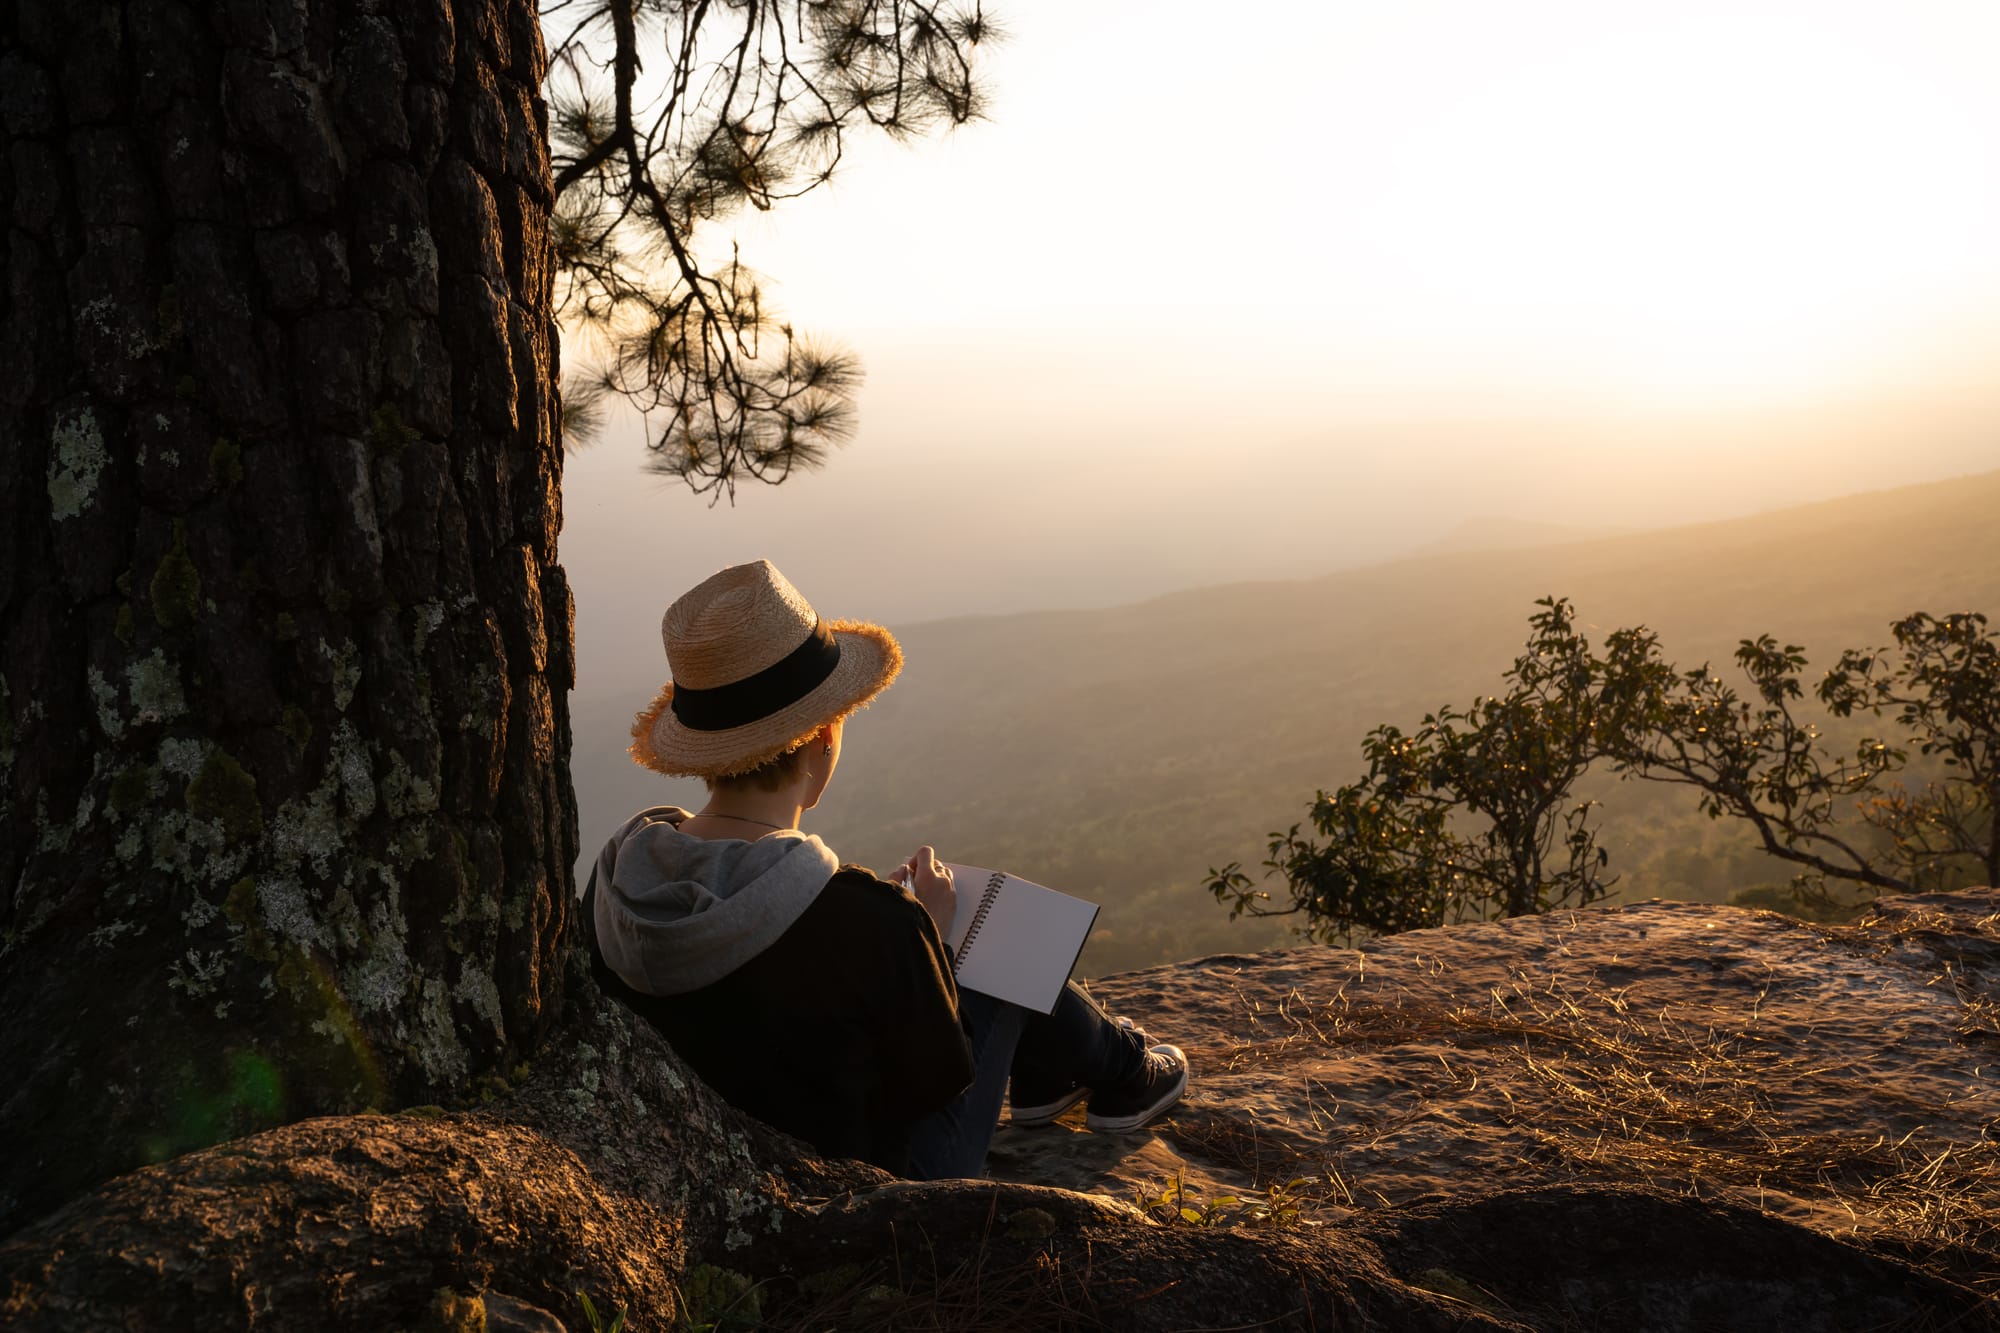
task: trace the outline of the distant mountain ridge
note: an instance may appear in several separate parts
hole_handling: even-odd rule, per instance
[[[1507,550],[1580,543],[1608,537],[1627,535],[1635,530],[1627,527],[1573,525],[1521,519],[1502,515],[1482,515],[1467,519],[1442,536],[1414,547],[1397,558],[1414,558],[1470,552]]]
[[[925,841],[959,861],[997,865],[1106,904],[1084,970],[1118,970],[1221,949],[1262,947],[1285,938],[1273,924],[1232,923],[1198,888],[1207,866],[1262,859],[1264,833],[1302,819],[1314,792],[1357,775],[1359,738],[1377,723],[1413,724],[1428,709],[1490,690],[1521,644],[1536,597],[1569,596],[1591,638],[1639,622],[1659,630],[1670,659],[1726,667],[1737,640],[1768,631],[1825,663],[1838,648],[1886,642],[1890,620],[1915,610],[2000,610],[2000,471],[1699,525],[1534,548],[1410,557],[1299,581],[1268,581],[1192,589],[1113,609],[971,616],[896,627],[908,659],[902,679],[850,725],[839,786],[807,822],[848,859],[890,865]],[[1627,896],[1717,897],[1775,874],[1736,828],[1688,817],[1689,800],[1666,789],[1627,783],[1607,792],[1607,842]],[[626,722],[656,679],[576,696],[577,776],[586,850],[622,813],[665,797],[699,798],[699,787],[666,788],[622,757]]]

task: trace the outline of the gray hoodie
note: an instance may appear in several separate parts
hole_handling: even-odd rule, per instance
[[[611,837],[600,854],[591,879],[591,922],[601,956],[613,972],[632,989],[652,995],[679,995],[716,982],[769,947],[805,912],[840,865],[837,856],[816,836],[784,829],[753,841],[697,838],[680,832],[677,826],[690,815],[680,807],[662,806],[639,812]]]

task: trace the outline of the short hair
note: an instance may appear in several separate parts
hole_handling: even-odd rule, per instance
[[[705,777],[704,781],[709,791],[746,791],[754,789],[769,792],[777,792],[792,782],[805,762],[806,744],[802,740],[797,746],[756,767],[737,774]]]

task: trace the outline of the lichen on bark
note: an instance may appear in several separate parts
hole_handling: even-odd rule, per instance
[[[519,627],[518,572],[557,587],[554,497],[512,490],[512,479],[560,472],[553,385],[501,406],[492,395],[554,365],[545,157],[450,131],[496,96],[538,115],[543,55],[527,0],[426,0],[386,7],[322,0],[208,16],[133,0],[26,0],[1,21],[0,265],[10,276],[0,400],[8,521],[0,530],[0,789],[9,823],[0,838],[0,937],[10,1124],[41,1147],[0,1161],[0,1230],[198,1124],[217,1136],[372,1103],[448,1100],[518,1065],[560,1013],[575,809],[565,773],[568,599]],[[231,1095],[233,1050],[271,1063],[280,1102]],[[124,1089],[78,1113],[70,1090],[79,1079]],[[465,226],[472,195],[511,201],[482,227]],[[187,1097],[220,1110],[188,1121],[176,1108]],[[508,642],[541,639],[555,649],[509,655]]]
[[[94,412],[88,406],[59,410],[51,438],[50,461],[47,487],[50,518],[58,522],[78,517],[95,498],[98,482],[109,460],[104,439]]]

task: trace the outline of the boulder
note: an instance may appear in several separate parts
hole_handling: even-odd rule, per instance
[[[1099,997],[1190,1052],[1195,1084],[1185,1104],[1146,1134],[1091,1135],[1078,1110],[1049,1128],[1000,1131],[989,1180],[911,1184],[856,1163],[825,1160],[721,1104],[629,1010],[587,995],[524,1081],[484,1105],[309,1120],[204,1150],[110,1181],[0,1242],[0,1324],[25,1330],[223,1328],[580,1330],[621,1307],[630,1327],[1100,1329],[1272,1328],[1742,1330],[1912,1327],[2000,1330],[1995,1063],[2000,1041],[2000,892],[1887,900],[1856,926],[1814,926],[1764,912],[1661,902],[1408,934],[1347,951],[1317,947],[1205,959],[1094,982]]]
[[[1204,959],[1103,978],[1090,985],[1101,1002],[1190,1053],[1192,1086],[1183,1106],[1146,1136],[1091,1135],[1081,1106],[1045,1129],[1001,1128],[991,1163],[996,1177],[1154,1200],[1173,1184],[1196,1214],[1230,1212],[1217,1198],[1294,1204],[1300,1217],[1377,1238],[1388,1253],[1511,1303],[1521,1272],[1569,1267],[1563,1281],[1684,1286],[1700,1254],[1745,1264],[1749,1281],[1771,1283],[1805,1252],[1823,1252],[1838,1269],[1854,1251],[1905,1260],[1992,1295],[2000,1294],[2000,889],[1882,899],[1856,925],[1816,925],[1769,912],[1661,901],[1406,933],[1347,949],[1312,947]],[[1633,1201],[1586,1212],[1599,1232],[1575,1228],[1580,1191],[1628,1190]],[[1677,1221],[1637,1223],[1661,1199],[1683,1203]],[[1635,1247],[1621,1257],[1603,1253],[1621,1235]]]

